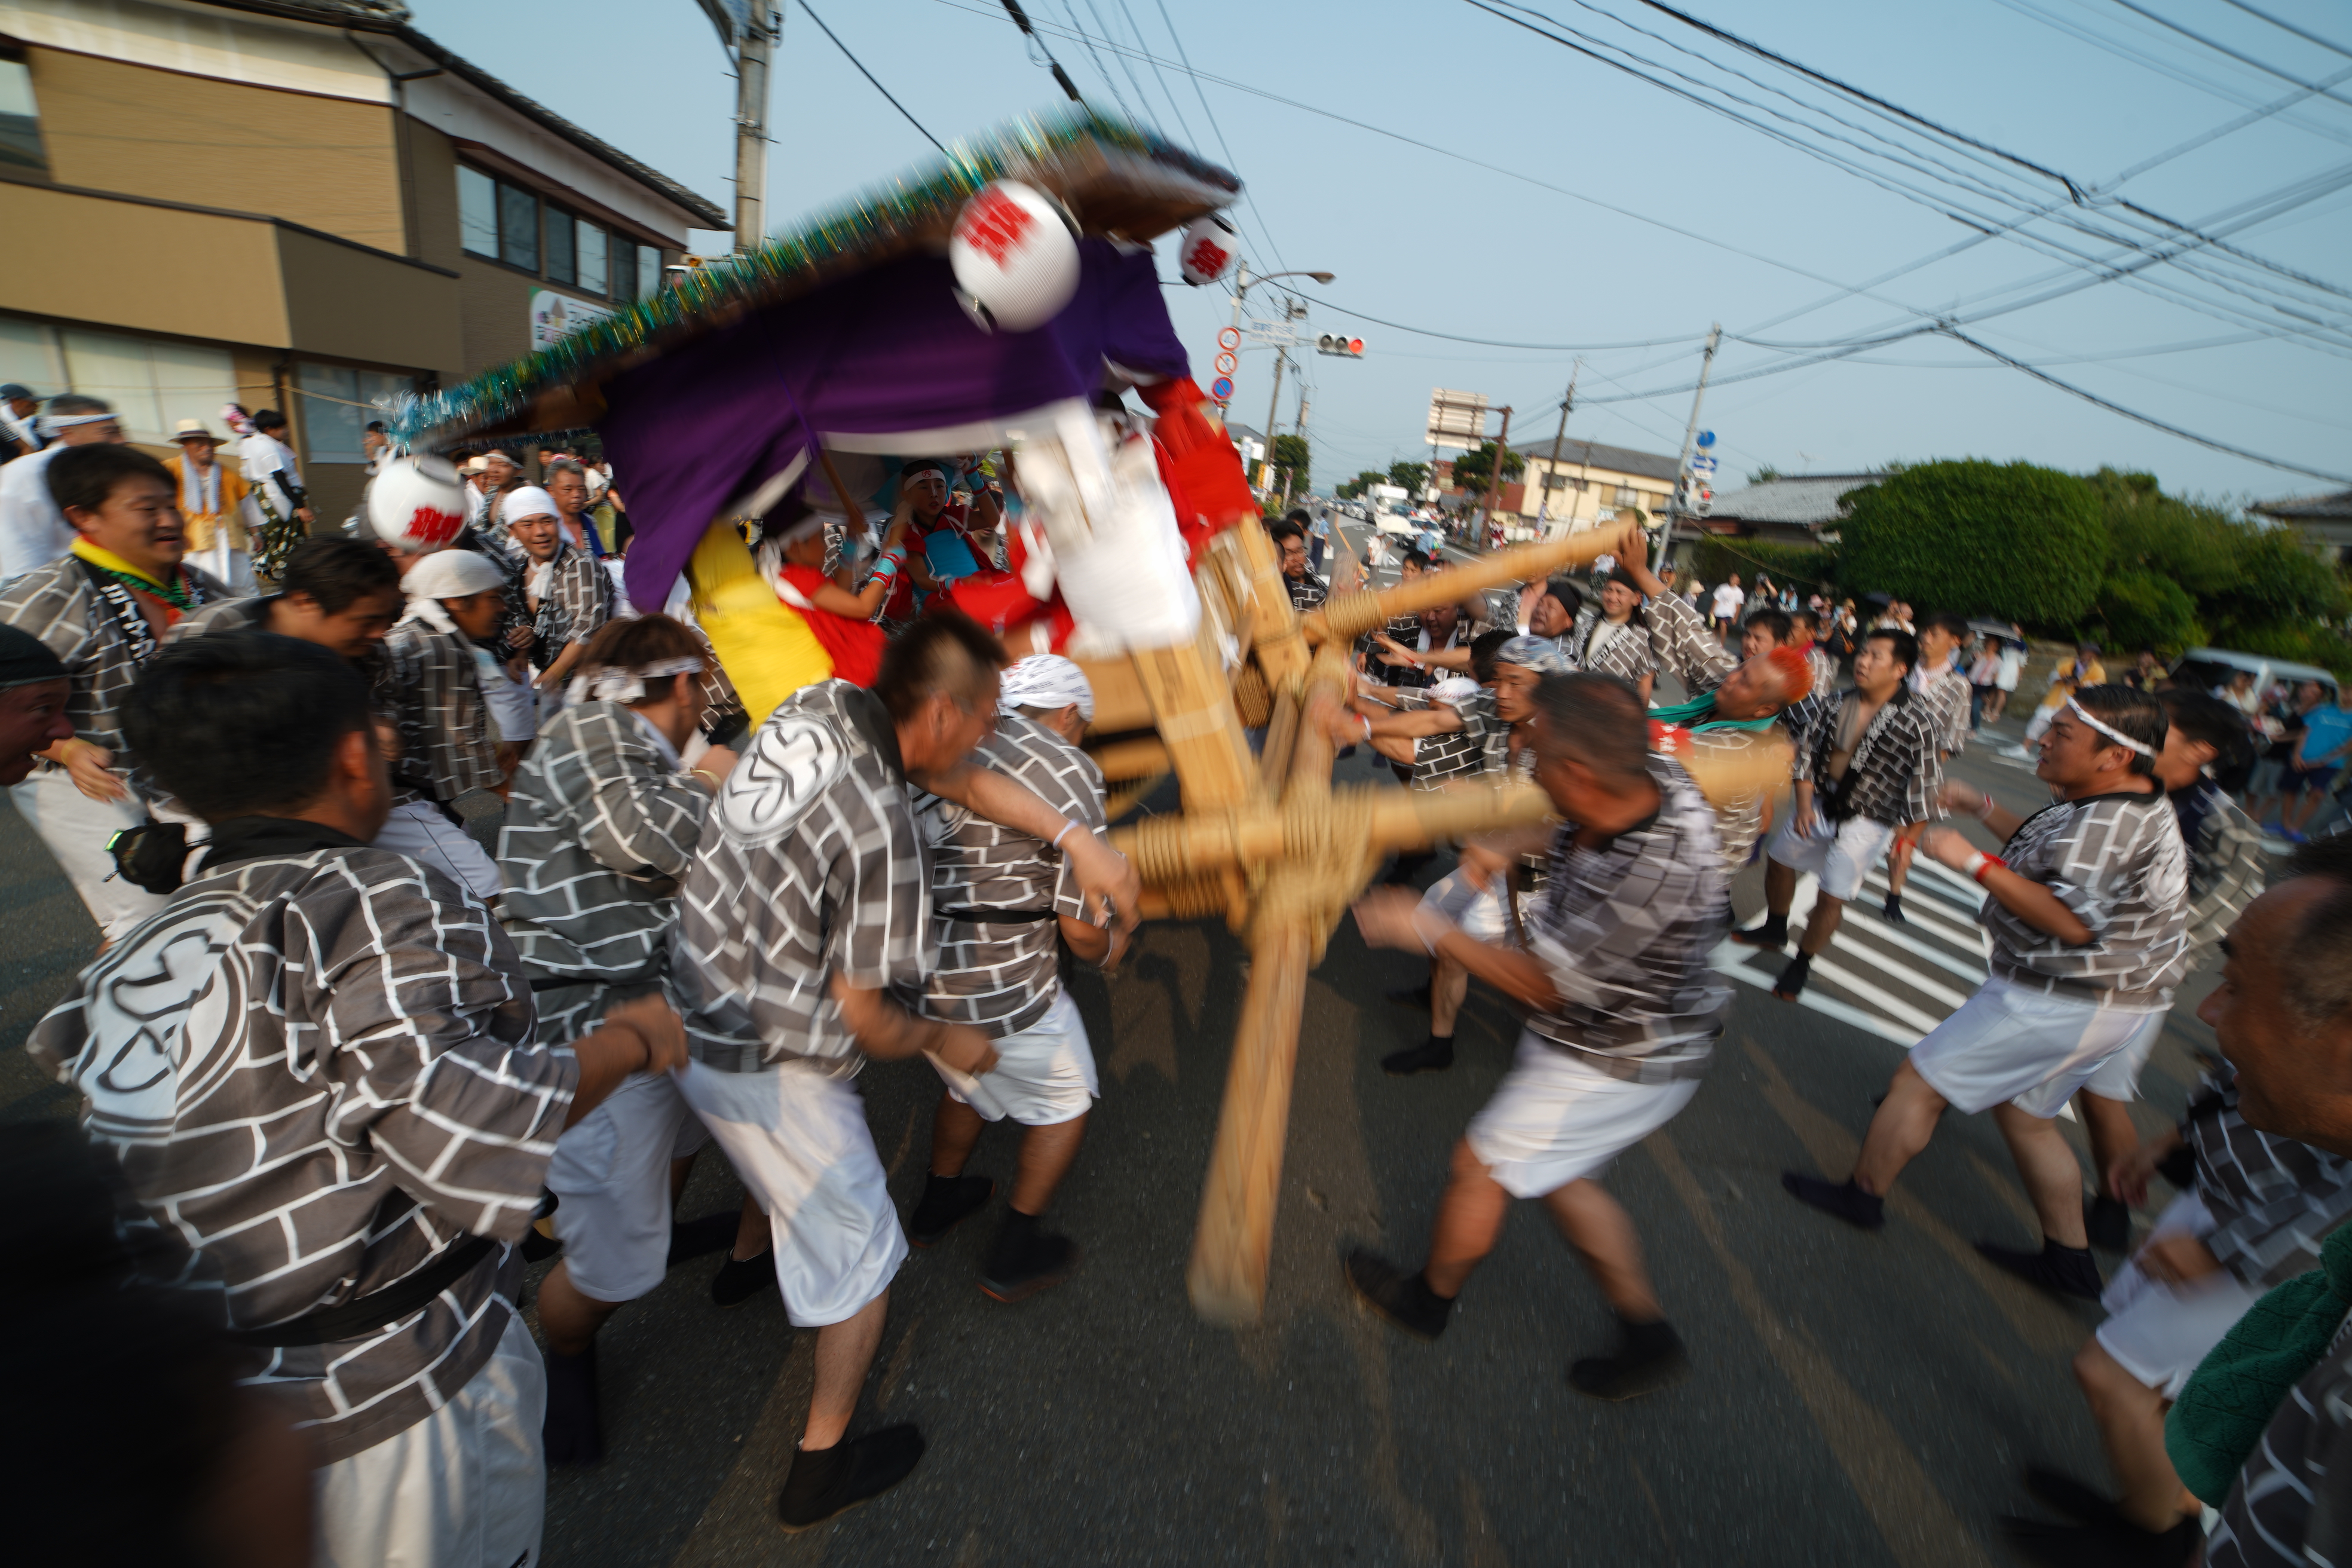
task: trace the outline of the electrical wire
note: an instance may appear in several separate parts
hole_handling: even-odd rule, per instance
[[[2352,49],[2284,21],[2242,0],[2223,0],[2228,4],[2274,26],[2341,55],[2352,58]]]
[[[945,147],[874,76],[813,9],[806,0],[799,0],[802,8],[852,64],[898,112],[943,155],[949,155]]]
[[[2299,87],[2313,88],[2313,84],[2187,27],[2137,4],[2133,0],[2114,0],[2117,5],[2230,58]],[[2331,92],[2323,94],[2335,102],[2352,108],[2352,100]]]

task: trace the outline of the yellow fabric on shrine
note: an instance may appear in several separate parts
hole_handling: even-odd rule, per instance
[[[242,505],[250,489],[241,472],[216,459],[215,464],[219,469],[219,513],[195,513],[183,509],[186,547],[191,554],[208,551],[222,542],[216,531],[225,527],[227,531],[226,542],[232,549],[248,550],[249,542]],[[184,499],[185,481],[184,476],[185,454],[163,459],[165,467],[173,472],[175,505]]]
[[[730,521],[714,521],[691,555],[688,567],[696,616],[744,705],[755,731],[773,709],[801,687],[832,678],[833,661],[799,615],[782,604],[759,572],[750,552]]]

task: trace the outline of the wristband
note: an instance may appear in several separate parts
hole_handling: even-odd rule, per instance
[[[1363,727],[1364,739],[1368,742],[1372,739],[1372,726],[1369,715],[1358,715]]]
[[[2007,868],[2006,862],[2000,856],[1979,852],[1973,852],[1965,870],[1971,879],[1982,885],[1984,871],[1992,868]]]
[[[1980,822],[1989,824],[1991,812],[1996,808],[1997,801],[1987,792],[1980,796],[1980,801],[1975,814]]]
[[[1057,850],[1063,839],[1079,826],[1074,822],[1066,822],[1065,826],[1055,837],[1051,842],[1050,847]]]

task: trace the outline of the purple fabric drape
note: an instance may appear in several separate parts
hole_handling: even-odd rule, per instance
[[[944,257],[913,257],[872,269],[682,343],[614,378],[604,388],[608,412],[596,425],[621,483],[635,535],[625,568],[630,598],[640,606],[660,606],[709,522],[730,502],[785,468],[807,446],[807,424],[830,436],[881,437],[1009,418],[1054,402],[1091,395],[1102,382],[1105,361],[1157,377],[1188,374],[1187,358],[1171,323],[1149,251],[1121,252],[1106,240],[1081,240],[1082,279],[1073,301],[1047,326],[1029,332],[985,334],[955,302],[951,272]]]

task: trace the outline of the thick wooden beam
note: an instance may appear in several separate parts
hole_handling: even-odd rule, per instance
[[[1422,574],[1384,590],[1333,597],[1323,607],[1298,617],[1300,631],[1310,644],[1348,643],[1396,616],[1454,603],[1486,589],[1549,576],[1564,566],[1591,561],[1620,536],[1615,530],[1592,530],[1551,541],[1514,547],[1467,563]]]

